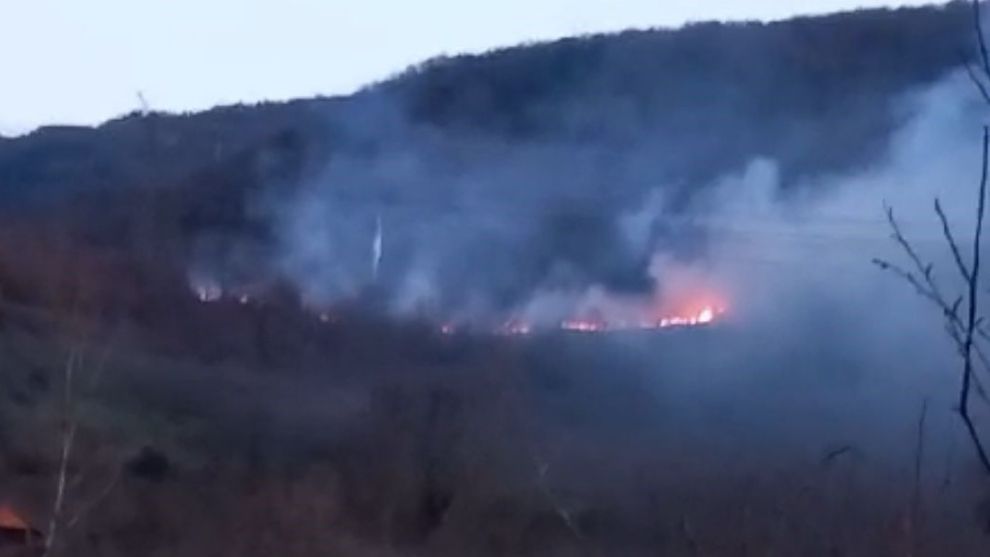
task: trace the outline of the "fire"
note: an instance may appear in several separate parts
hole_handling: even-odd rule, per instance
[[[626,295],[613,293],[601,288],[594,288],[573,297],[547,297],[552,303],[530,303],[515,310],[502,321],[485,325],[481,323],[458,323],[446,322],[439,327],[442,335],[451,335],[468,330],[506,336],[524,336],[539,332],[560,331],[585,334],[633,331],[648,331],[708,327],[722,321],[727,312],[726,289],[717,286],[703,276],[672,273],[668,268],[668,279],[653,294],[639,295]],[[555,315],[542,308],[557,308]]]
[[[452,336],[467,331],[483,332],[486,330],[493,334],[501,336],[527,336],[539,331],[549,331],[556,330],[583,334],[635,331],[651,331],[709,326],[720,321],[727,312],[724,305],[703,304],[695,310],[680,314],[663,314],[650,316],[651,311],[643,310],[644,315],[636,319],[615,318],[611,319],[602,316],[590,317],[575,317],[562,320],[555,326],[541,326],[520,318],[511,318],[492,328],[477,327],[468,323],[444,322],[439,325],[438,332],[444,336]],[[321,311],[315,315],[319,321],[326,324],[339,322],[339,317],[330,311]]]
[[[454,317],[449,314],[444,318],[430,312],[421,313],[419,322],[425,319],[436,332],[444,336],[468,334],[488,334],[502,336],[525,336],[540,332],[558,331],[587,334],[633,331],[649,331],[709,327],[722,321],[727,312],[728,284],[715,280],[716,276],[703,270],[680,266],[670,262],[663,262],[652,292],[632,293],[618,293],[597,285],[581,290],[543,291],[534,293],[528,301],[496,317],[491,314]],[[215,281],[201,281],[193,284],[196,293],[202,301],[213,301],[229,297],[243,304],[255,303],[255,298],[243,288],[233,292],[224,292]],[[339,324],[346,321],[331,307],[303,304],[321,324]]]
[[[595,333],[611,331],[653,330],[704,326],[712,324],[725,312],[725,308],[707,305],[700,308],[697,312],[684,315],[668,315],[653,319],[646,319],[633,322],[621,321],[610,322],[605,320],[573,319],[566,320],[561,323],[560,328],[565,331],[585,333]]]
[[[710,307],[705,307],[698,313],[697,320],[698,324],[709,324],[714,320],[715,316],[715,311]]]
[[[594,333],[614,331],[654,330],[709,326],[721,320],[727,309],[722,288],[717,288],[703,276],[674,271],[668,268],[667,280],[663,281],[663,287],[650,296],[621,296],[598,290],[589,292],[574,309],[574,316],[561,321],[561,330],[583,333]]]
[[[659,314],[647,307],[641,311],[642,315],[634,319],[615,318],[611,319],[602,316],[588,317],[574,317],[563,320],[556,326],[542,327],[518,318],[514,318],[507,320],[493,329],[492,333],[503,336],[527,336],[541,330],[548,331],[556,329],[561,331],[586,334],[635,331],[652,331],[710,326],[720,321],[727,311],[724,305],[718,305],[711,303],[705,303],[683,313]],[[444,323],[440,328],[440,332],[446,336],[457,334],[459,330],[453,323]]]

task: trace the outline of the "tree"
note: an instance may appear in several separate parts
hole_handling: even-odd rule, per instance
[[[910,268],[905,268],[881,259],[874,259],[874,263],[884,270],[892,272],[907,281],[920,295],[934,304],[941,312],[945,321],[946,330],[958,350],[962,363],[962,374],[958,397],[957,411],[963,422],[985,472],[990,475],[990,456],[972,414],[973,394],[975,390],[984,402],[990,405],[990,401],[976,373],[978,366],[990,373],[990,360],[979,341],[990,341],[990,334],[984,326],[985,321],[979,311],[981,241],[986,208],[986,195],[988,176],[988,156],[990,152],[990,127],[983,125],[982,164],[978,193],[975,229],[972,238],[972,254],[967,261],[937,197],[934,202],[934,209],[940,221],[944,238],[951,253],[955,265],[965,284],[965,292],[950,302],[933,274],[933,264],[922,260],[912,245],[903,234],[891,207],[885,207],[887,219],[892,230],[892,237],[902,249],[910,263]],[[971,79],[986,102],[990,107],[990,57],[983,28],[980,0],[972,0],[973,16],[978,47],[979,65],[975,69],[968,61],[965,66]]]

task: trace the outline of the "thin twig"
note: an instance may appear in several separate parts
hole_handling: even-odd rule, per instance
[[[885,212],[892,231],[892,238],[903,250],[915,267],[915,272],[908,271],[897,265],[883,259],[874,259],[873,263],[883,270],[891,272],[906,280],[920,295],[935,304],[943,314],[947,322],[947,331],[955,343],[962,356],[965,346],[965,325],[958,312],[963,299],[959,296],[950,304],[942,292],[934,276],[932,264],[925,264],[904,235],[891,207],[885,205]],[[977,344],[973,348],[985,370],[990,371],[990,359]],[[952,250],[956,253],[961,253],[947,225],[945,234]],[[966,282],[971,273],[961,259],[960,254],[958,267]],[[980,396],[989,401],[986,392],[974,376],[974,383]],[[982,330],[982,317],[978,322],[977,333],[989,342],[990,335]],[[936,201],[936,212],[941,212],[940,204]]]
[[[965,280],[970,282],[971,278],[971,274],[963,260],[958,244],[953,235],[947,218],[941,206],[939,199],[937,197],[934,202],[935,211],[938,216],[942,226],[944,236],[949,246],[958,269]]]
[[[851,445],[845,445],[829,450],[821,457],[821,463],[826,466],[831,465],[836,460],[846,454],[852,455],[856,455],[856,449]]]
[[[958,353],[963,356],[965,345],[964,324],[958,313],[962,298],[958,298],[950,305],[943,297],[931,271],[931,266],[922,266],[925,278],[924,283],[914,274],[891,262],[875,258],[872,262],[882,270],[890,272],[902,278],[914,288],[917,293],[937,306],[946,320],[946,331],[955,344]],[[974,343],[971,348],[976,355],[984,370],[990,372],[990,358],[979,345]],[[972,379],[975,392],[986,402],[990,403],[990,397],[978,376],[973,375]],[[978,327],[977,332],[985,340],[990,341],[990,335]],[[895,237],[905,245],[909,245],[904,238],[895,231]],[[892,225],[897,230],[895,220]]]

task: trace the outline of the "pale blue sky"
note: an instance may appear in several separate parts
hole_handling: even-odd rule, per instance
[[[179,0],[0,0],[0,133],[19,133],[47,123],[93,124],[138,107],[136,92],[142,90],[154,109],[174,111],[203,109],[217,104],[350,92],[362,85],[397,72],[412,63],[444,53],[478,52],[489,48],[582,33],[618,30],[631,27],[674,26],[689,21],[713,19],[778,19],[798,13],[819,13],[867,6],[925,4],[923,0],[557,0]]]

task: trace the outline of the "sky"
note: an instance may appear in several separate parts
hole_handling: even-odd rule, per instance
[[[774,20],[796,15],[889,5],[922,5],[931,1],[835,0],[507,0],[45,0],[0,0],[0,134],[15,135],[45,124],[95,124],[140,107],[139,90],[154,110],[177,111],[201,110],[220,104],[350,93],[368,83],[381,80],[413,64],[438,55],[479,52],[493,48],[578,34],[660,26],[669,27],[700,20]]]

